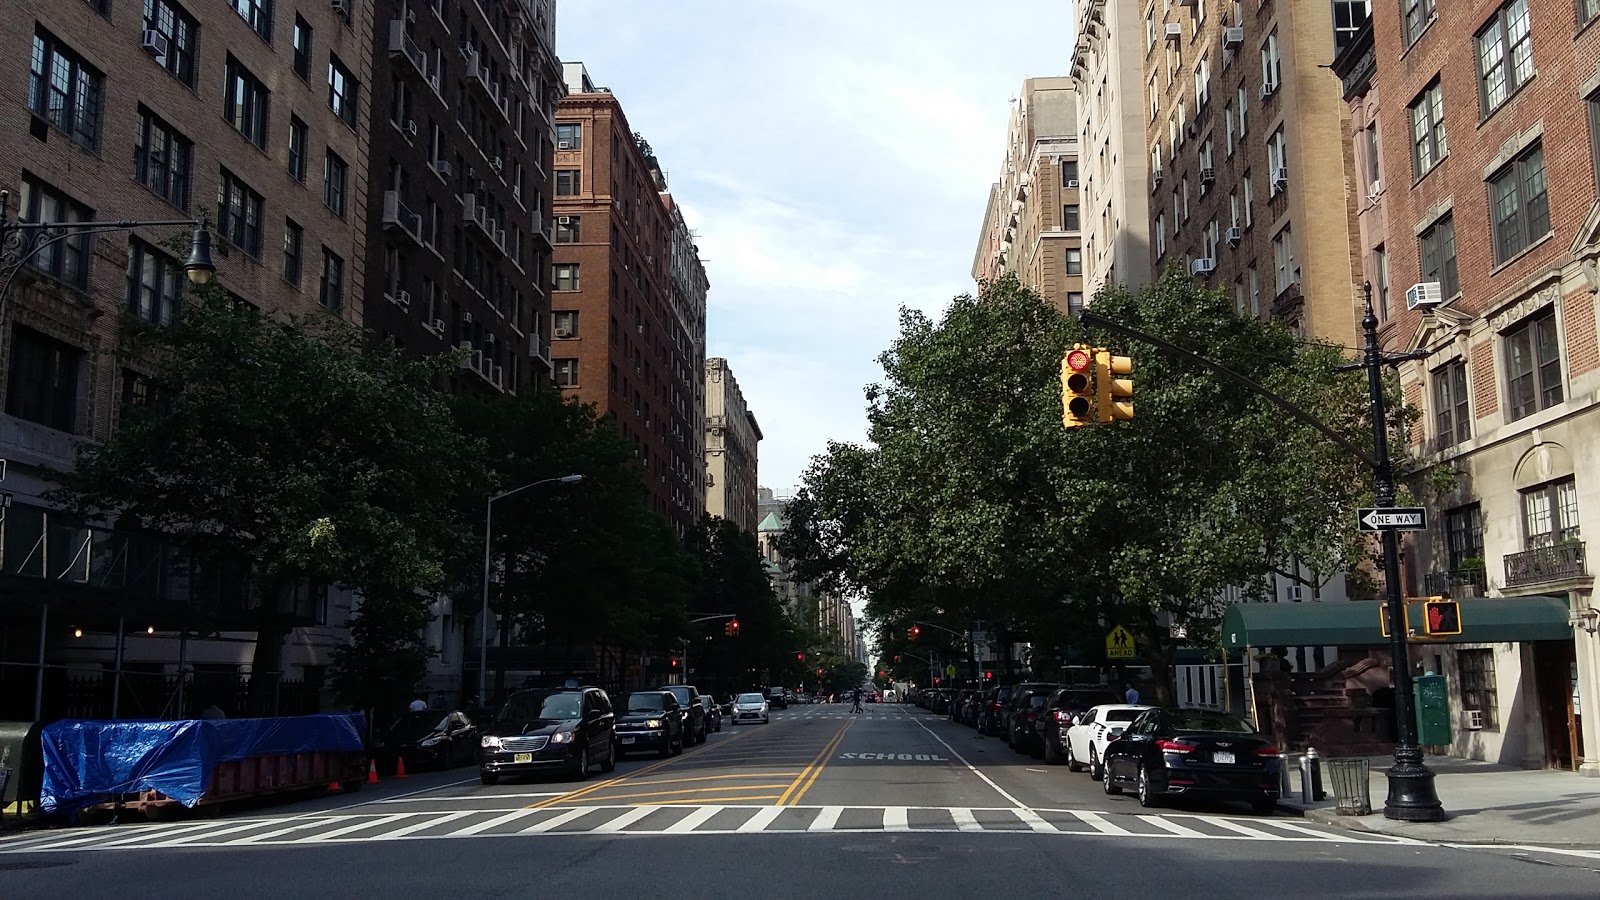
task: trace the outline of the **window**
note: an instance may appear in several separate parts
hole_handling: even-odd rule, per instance
[[[43,28],[35,30],[32,49],[28,104],[33,113],[63,131],[75,142],[91,150],[97,149],[100,127],[100,109],[104,76]]]
[[[319,302],[323,307],[333,311],[339,311],[342,307],[344,280],[344,261],[338,254],[324,246],[323,263],[319,295]]]
[[[577,243],[580,239],[581,216],[559,216],[557,220],[554,232],[554,243]]]
[[[1066,160],[1061,163],[1061,171],[1064,187],[1076,187],[1079,181],[1079,168],[1077,160]]]
[[[1497,109],[1534,74],[1527,0],[1510,0],[1498,9],[1483,30],[1476,35],[1481,110],[1484,117]]]
[[[74,431],[78,397],[78,380],[84,353],[77,348],[22,326],[14,328],[6,408],[8,414],[58,430],[69,432]]]
[[[151,52],[153,59],[184,84],[193,88],[196,76],[196,45],[199,23],[181,7],[170,0],[143,0],[143,29],[159,33],[165,40],[165,47],[159,52]]]
[[[259,258],[261,250],[261,233],[264,199],[230,171],[223,168],[220,179],[218,205],[218,231],[228,241],[250,255]]]
[[[557,311],[552,313],[553,327],[553,337],[557,339],[573,339],[579,336],[578,326],[580,314],[576,311]]]
[[[571,263],[554,264],[554,290],[573,291],[579,290],[579,265]]]
[[[1276,90],[1281,80],[1281,59],[1277,33],[1275,28],[1262,44],[1260,50],[1263,84]]]
[[[94,236],[88,233],[77,233],[56,242],[42,245],[29,261],[31,267],[57,280],[81,289],[87,288]],[[95,220],[93,210],[33,176],[24,174],[19,209],[20,218],[25,221],[39,223],[86,222]]]
[[[272,0],[228,0],[236,12],[242,17],[259,36],[270,41],[272,34]]]
[[[1360,30],[1370,16],[1370,0],[1334,0],[1333,13],[1336,53],[1342,51]]]
[[[185,211],[189,209],[191,168],[193,144],[169,125],[141,105],[138,109],[139,123],[137,143],[135,149],[135,179],[178,209]]]
[[[1166,254],[1166,237],[1165,214],[1163,213],[1157,216],[1154,223],[1153,234],[1155,245],[1155,255],[1158,260]]]
[[[359,83],[337,57],[330,56],[328,71],[328,102],[335,115],[352,128],[356,128],[359,105]]]
[[[324,178],[324,201],[328,208],[341,218],[345,218],[349,165],[331,149],[326,152]]]
[[[171,324],[177,318],[186,276],[182,268],[174,258],[135,238],[131,240],[126,292],[126,301],[131,314],[146,322],[159,325]]]
[[[1194,71],[1195,101],[1197,112],[1205,107],[1209,99],[1210,70],[1208,57],[1202,57]]]
[[[1276,293],[1282,295],[1297,281],[1292,232],[1290,227],[1286,227],[1273,238],[1274,261],[1276,276]]]
[[[1259,317],[1261,310],[1260,280],[1255,263],[1251,262],[1247,270],[1249,292],[1249,302],[1251,314]]]
[[[556,127],[557,149],[562,150],[576,150],[582,148],[582,125],[578,123],[558,123]]]
[[[1493,221],[1496,264],[1510,259],[1550,232],[1551,226],[1548,206],[1542,145],[1537,143],[1491,178],[1489,190],[1491,214]]]
[[[1456,360],[1432,372],[1436,438],[1440,449],[1452,447],[1471,438],[1471,421],[1465,362]]]
[[[225,67],[224,116],[235,129],[260,148],[266,148],[269,93],[264,84],[252,74],[230,54],[227,58]]]
[[[1565,479],[1548,483],[1523,492],[1522,497],[1526,545],[1529,549],[1553,546],[1560,543],[1578,540],[1580,536],[1575,480],[1570,477]]]
[[[130,369],[123,369],[122,373],[123,385],[121,401],[121,415],[126,416],[130,409],[148,406],[157,395],[151,379]]]
[[[556,385],[560,387],[577,387],[579,383],[578,378],[578,360],[574,358],[553,359],[553,375]]]
[[[1373,124],[1363,129],[1360,137],[1364,158],[1365,189],[1371,193],[1381,180],[1381,163],[1379,147],[1377,126]],[[1443,132],[1441,119],[1440,141],[1443,142]]]
[[[1063,222],[1065,230],[1070,231],[1081,231],[1080,210],[1079,204],[1070,204],[1063,207]]]
[[[294,179],[302,183],[306,180],[307,168],[307,161],[306,150],[308,130],[306,124],[297,117],[291,117],[288,147],[288,171]]]
[[[1441,286],[1441,296],[1447,299],[1454,296],[1460,291],[1457,267],[1455,236],[1452,215],[1447,214],[1423,231],[1419,237],[1421,272],[1423,282],[1438,281]]]
[[[1075,292],[1067,293],[1067,311],[1069,315],[1074,317],[1084,309],[1084,296],[1082,292]]]
[[[301,284],[303,261],[303,228],[292,219],[286,219],[283,248],[284,259],[283,280],[297,287]]]
[[[1600,190],[1600,90],[1587,97],[1587,105],[1591,142],[1591,162],[1594,173],[1597,190]],[[1592,0],[1596,7],[1600,9],[1600,0]]]
[[[1448,152],[1443,113],[1442,87],[1437,79],[1409,106],[1412,135],[1412,152],[1415,177],[1420,178],[1433,168]]]
[[[1270,137],[1267,145],[1269,176],[1269,196],[1273,196],[1285,189],[1280,181],[1279,176],[1287,172],[1287,153],[1286,138],[1283,126],[1280,126]]]
[[[1600,0],[1577,0],[1577,22],[1581,25],[1585,24],[1600,16]]]
[[[1229,156],[1233,155],[1235,144],[1235,115],[1233,106],[1231,102],[1226,105],[1224,112],[1225,126],[1225,153]]]
[[[1065,258],[1066,274],[1071,275],[1082,275],[1082,250],[1074,248],[1065,250]]]
[[[300,16],[296,14],[292,37],[293,59],[293,70],[303,80],[308,80],[310,68],[313,37],[313,31],[310,25]]]
[[[1386,247],[1380,246],[1374,249],[1374,267],[1377,278],[1376,290],[1379,319],[1385,319],[1389,310],[1390,299],[1389,274]]]
[[[1563,402],[1563,392],[1559,343],[1553,309],[1548,309],[1505,333],[1507,361],[1507,383],[1512,421]]]
[[[1242,139],[1248,131],[1248,122],[1249,96],[1242,85],[1238,88],[1237,96],[1238,120],[1239,124],[1238,133]]]
[[[1253,224],[1253,185],[1248,169],[1244,174],[1241,181],[1243,201],[1244,226],[1249,229]]]
[[[557,196],[572,196],[580,193],[580,180],[581,170],[566,169],[555,171],[555,192]]]
[[[1411,46],[1434,17],[1435,12],[1436,0],[1401,0],[1404,20],[1403,27],[1405,42],[1407,46]]]
[[[1454,571],[1470,568],[1482,568],[1484,561],[1483,535],[1481,509],[1480,504],[1475,503],[1446,511],[1445,520],[1449,570]]]
[[[1498,731],[1498,708],[1493,649],[1464,649],[1457,651],[1456,660],[1461,691],[1461,702],[1464,710],[1475,710],[1481,712],[1484,730]]]

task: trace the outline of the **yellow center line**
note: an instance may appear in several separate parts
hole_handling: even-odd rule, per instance
[[[695,750],[686,749],[676,757],[669,756],[634,772],[595,783],[586,788],[528,805],[525,809],[541,809],[574,801],[607,787],[617,785],[634,778],[638,778],[656,771],[672,763],[680,761],[685,757],[695,754]],[[742,739],[745,735],[741,734],[731,736],[720,741],[717,746],[720,747]],[[702,750],[710,745],[701,745]]]
[[[738,779],[797,776],[804,773],[798,772],[752,772],[741,774],[732,773],[719,775],[684,778],[666,778],[662,779],[652,778],[637,782],[635,786],[652,786],[679,783],[714,781],[729,779]]]
[[[842,730],[825,752],[823,756],[813,770],[803,786],[789,797],[788,806],[797,806],[801,800],[820,776],[821,772],[825,769],[827,758],[831,756],[842,742],[844,734]],[[845,725],[846,731],[853,721]],[[776,805],[785,805],[782,800]]]
[[[787,788],[788,783],[762,784],[696,788],[651,792],[644,792],[615,795],[611,794],[600,796],[591,795],[585,798],[585,802],[604,804],[612,801],[653,797],[672,796],[718,792],[775,789]]]
[[[819,765],[823,764],[842,739],[845,733],[854,720],[846,722],[824,746],[821,751],[786,790],[776,805],[781,806],[785,804],[796,789],[817,769]]]
[[[724,797],[716,798],[715,801],[717,805],[737,802],[778,799],[779,795],[749,795],[751,796]],[[648,806],[667,805],[685,805],[689,804],[702,805],[709,805],[704,798],[698,799],[664,800],[640,805]]]

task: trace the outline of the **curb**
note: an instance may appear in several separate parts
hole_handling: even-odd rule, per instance
[[[1600,843],[1573,841],[1554,841],[1542,839],[1522,840],[1499,838],[1479,838],[1444,836],[1422,836],[1406,833],[1403,828],[1389,829],[1374,827],[1363,821],[1366,817],[1341,815],[1330,809],[1306,809],[1281,802],[1278,808],[1280,812],[1310,820],[1319,824],[1366,833],[1408,838],[1432,844],[1465,847],[1545,848],[1589,851],[1600,850]],[[1381,809],[1371,814],[1381,816]]]

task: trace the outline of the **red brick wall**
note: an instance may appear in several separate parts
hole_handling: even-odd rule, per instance
[[[1468,371],[1472,381],[1471,386],[1475,416],[1481,418],[1498,412],[1497,391],[1497,378],[1494,366],[1494,344],[1485,342],[1473,347]]]
[[[1595,297],[1587,289],[1565,297],[1564,308],[1566,351],[1568,355],[1569,374],[1573,379],[1600,367],[1600,347],[1597,343]]]

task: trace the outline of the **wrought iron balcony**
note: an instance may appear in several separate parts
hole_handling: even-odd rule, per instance
[[[1427,574],[1425,580],[1426,594],[1430,596],[1463,597],[1481,597],[1487,594],[1486,570],[1480,567],[1437,572]]]
[[[1536,548],[1503,556],[1506,587],[1524,586],[1586,576],[1585,543],[1578,541],[1569,541],[1551,546]]]

